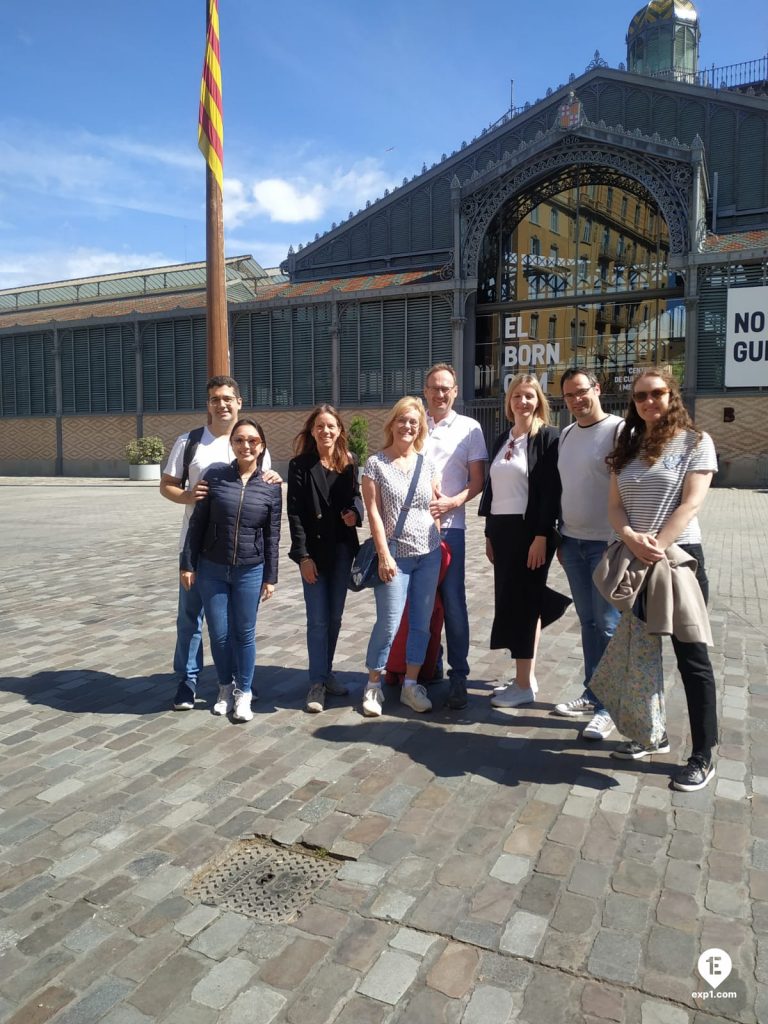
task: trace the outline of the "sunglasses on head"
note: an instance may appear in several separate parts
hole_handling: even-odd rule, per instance
[[[632,397],[633,401],[640,403],[645,402],[649,397],[657,401],[661,399],[664,395],[669,393],[670,389],[668,388],[656,388],[647,391],[645,390],[638,390],[633,393]]]

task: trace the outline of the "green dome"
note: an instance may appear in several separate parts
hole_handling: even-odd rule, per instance
[[[632,19],[628,29],[626,41],[630,43],[636,35],[651,26],[663,22],[675,22],[698,27],[698,13],[691,0],[650,0],[650,2],[638,11]]]

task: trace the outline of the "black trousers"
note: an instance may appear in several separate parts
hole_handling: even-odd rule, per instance
[[[716,699],[716,687],[713,670],[706,643],[686,643],[671,637],[686,696],[692,743],[692,753],[710,758],[712,749],[718,742]],[[683,549],[697,559],[698,565],[696,576],[705,599],[708,603],[709,589],[702,546],[698,544],[681,544]]]

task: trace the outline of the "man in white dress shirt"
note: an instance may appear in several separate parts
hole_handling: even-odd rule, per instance
[[[473,419],[456,413],[453,408],[458,393],[456,373],[450,364],[440,363],[431,367],[425,378],[425,395],[428,411],[429,436],[425,451],[435,463],[441,482],[438,495],[430,506],[432,513],[440,517],[441,535],[451,550],[451,564],[440,587],[444,607],[447,654],[450,682],[447,704],[451,709],[462,709],[467,703],[469,629],[465,587],[465,504],[481,492],[484,484],[487,450],[480,424]]]

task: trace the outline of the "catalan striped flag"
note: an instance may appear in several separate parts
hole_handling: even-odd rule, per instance
[[[207,36],[200,95],[198,133],[198,144],[223,194],[223,115],[220,58],[218,0],[208,0],[207,23]]]

